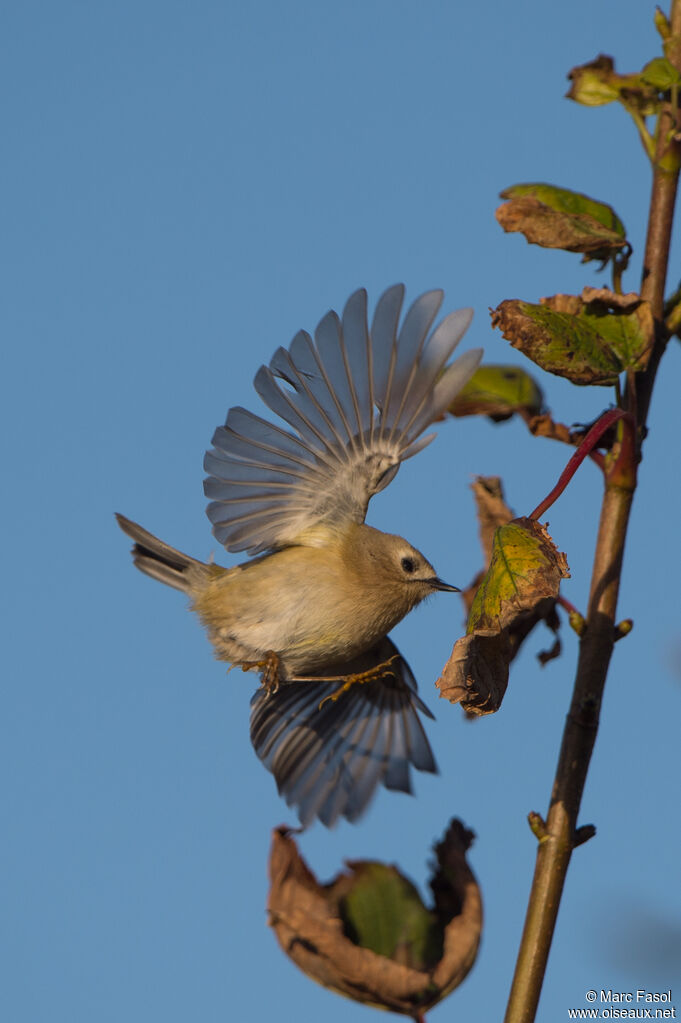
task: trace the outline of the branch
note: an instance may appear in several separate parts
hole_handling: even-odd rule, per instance
[[[597,730],[603,690],[614,642],[614,626],[622,560],[633,491],[606,483],[595,555],[591,593],[585,631],[580,641],[580,653],[573,696],[564,731],[549,811],[542,840],[538,845],[536,865],[524,930],[506,1017],[506,1023],[530,1023],[534,1020],[570,857],[576,842],[578,813]]]
[[[637,375],[636,397],[640,426],[645,427],[658,365],[666,347],[669,336],[664,320],[664,293],[666,281],[671,237],[681,158],[681,110],[672,107],[671,102],[663,105],[658,121],[656,158],[654,169],[647,235],[643,266],[641,298],[650,302],[657,325],[656,341],[646,372]],[[670,16],[671,36],[667,57],[677,70],[681,71],[681,5],[678,0],[672,0]]]
[[[570,857],[581,836],[576,823],[598,726],[600,708],[616,631],[616,609],[629,515],[635,489],[638,439],[631,419],[623,419],[619,450],[605,466],[605,487],[594,560],[586,627],[580,641],[580,650],[573,695],[564,730],[549,810],[538,847],[534,877],[505,1023],[532,1023],[535,1017]],[[647,369],[628,384],[627,407],[639,415],[639,429],[645,424],[657,370],[668,339],[662,320],[670,238],[681,156],[677,110],[666,103],[658,119],[658,141],[650,207],[641,296],[649,301],[659,325],[655,348]],[[681,70],[681,0],[673,0],[670,18],[674,47],[667,55],[676,68]]]

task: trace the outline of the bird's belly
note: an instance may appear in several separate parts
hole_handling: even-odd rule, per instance
[[[320,614],[319,602],[314,602],[309,607],[304,601],[287,608],[270,609],[248,617],[244,616],[220,624],[217,628],[209,625],[209,634],[219,658],[235,664],[246,662],[263,662],[271,651],[278,656],[282,677],[289,677],[323,673],[328,669],[333,674],[333,664],[350,659],[364,652],[385,635],[387,631],[381,623],[374,623],[365,615],[358,620],[354,607],[347,616],[337,605],[329,616]]]
[[[282,677],[332,673],[334,665],[361,655],[386,635],[408,609],[396,609],[383,588],[368,586],[348,573],[343,558],[312,548],[290,548],[224,574],[194,598],[194,607],[207,629],[218,658],[235,664],[264,661],[271,652],[278,656]]]

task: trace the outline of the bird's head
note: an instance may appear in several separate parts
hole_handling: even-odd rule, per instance
[[[402,537],[382,532],[362,524],[353,534],[345,548],[346,565],[365,589],[373,594],[382,605],[394,606],[397,621],[428,596],[438,590],[457,592],[457,587],[446,583],[439,577],[430,562],[414,547]]]

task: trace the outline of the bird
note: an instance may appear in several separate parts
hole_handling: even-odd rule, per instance
[[[133,541],[133,562],[141,572],[187,595],[219,659],[262,676],[251,702],[250,736],[257,755],[275,779],[280,796],[296,810],[303,829],[317,820],[331,828],[341,817],[354,823],[366,809],[378,787],[411,793],[411,768],[436,774],[437,766],[419,714],[433,716],[418,695],[414,674],[388,635],[409,611],[432,593],[459,589],[444,582],[424,555],[404,538],[377,530],[365,522],[369,499],[392,482],[402,462],[423,449],[435,436],[424,432],[442,415],[477,368],[483,352],[475,348],[448,362],[473,317],[471,308],[452,311],[432,329],[444,297],[442,289],[428,291],[414,301],[399,322],[406,288],[398,283],[380,296],[369,328],[366,289],[355,290],[339,316],[332,310],[321,319],[313,335],[299,330],[288,348],[280,347],[254,377],[254,389],[278,420],[274,422],[238,406],[230,409],[224,426],[217,427],[204,460],[207,511],[215,538],[231,553],[246,552],[250,559],[229,569],[182,554],[125,516],[117,515],[118,525]]]

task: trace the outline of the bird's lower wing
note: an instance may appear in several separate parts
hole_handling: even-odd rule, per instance
[[[379,784],[393,790],[411,792],[410,767],[434,773],[438,770],[418,712],[432,716],[416,693],[416,683],[409,667],[387,637],[368,653],[344,665],[334,667],[333,676],[351,676],[366,672],[387,661],[386,672],[364,683],[356,683],[342,693],[343,681],[307,681],[283,683],[276,692],[256,691],[251,704],[251,737],[256,753],[275,778],[279,792],[290,806],[295,807],[304,827],[316,819],[331,827],[340,816],[354,822],[365,810]],[[337,700],[329,699],[338,692]]]

